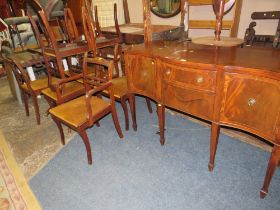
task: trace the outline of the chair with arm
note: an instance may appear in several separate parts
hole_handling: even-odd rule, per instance
[[[120,42],[119,42],[121,47],[120,50],[122,51],[122,49],[126,48],[127,44],[138,44],[142,42],[143,40],[141,39],[127,38],[130,37],[121,33],[120,28],[118,22],[117,8],[117,4],[115,2],[114,4],[114,16],[115,30],[115,34],[113,33],[108,34],[107,32],[105,35],[103,33],[102,35],[102,31],[100,27],[98,16],[97,6],[94,6],[95,21],[95,25],[97,37],[99,35],[107,37],[119,37]],[[131,24],[129,14],[127,1],[125,0],[123,3],[124,10],[125,22],[127,24]],[[123,53],[121,52],[120,58],[121,60],[121,69],[123,77],[125,75],[126,75],[124,62]],[[152,108],[151,104],[150,99],[146,98],[146,101],[149,112],[152,113]],[[129,43],[126,42],[129,40]],[[84,1],[87,2],[87,0]]]
[[[69,127],[78,132],[82,139],[85,145],[87,154],[88,164],[92,164],[92,158],[90,142],[86,132],[87,128],[91,127],[98,122],[98,120],[106,115],[111,112],[111,113],[115,127],[120,138],[123,138],[123,136],[119,123],[115,106],[115,99],[113,93],[112,87],[112,83],[93,76],[87,74],[87,71],[84,71],[84,83],[87,91],[85,95],[75,99],[53,108],[49,111],[58,128],[60,132],[62,143],[65,144],[63,130],[61,124],[63,124]],[[92,65],[104,66],[112,71],[114,67],[113,62],[103,61],[102,62],[95,60],[84,58],[84,66],[86,67],[89,60]],[[95,95],[107,89],[110,100],[106,101]],[[95,87],[92,90],[91,87]]]
[[[95,76],[100,77],[107,80],[112,82],[112,88],[114,95],[115,99],[121,103],[124,112],[125,118],[125,127],[127,131],[129,129],[129,125],[128,110],[126,102],[129,96],[127,86],[127,81],[125,76],[119,77],[114,77],[114,73],[112,68],[106,70],[98,68],[95,72]],[[84,6],[82,9],[83,17],[82,15],[85,37],[89,45],[89,49],[95,52],[97,48],[96,45],[96,40],[95,36],[96,36],[93,20],[92,22],[91,16],[88,11]],[[96,55],[92,57],[94,58],[88,58],[88,62],[105,62],[105,58],[96,57]],[[137,125],[133,121],[133,127],[135,131],[137,129]],[[84,66],[83,71],[89,71]],[[106,91],[103,93],[108,94]],[[131,113],[132,115],[135,113]],[[103,73],[100,72],[103,71]]]
[[[69,65],[69,71],[65,71],[63,60],[73,56],[80,55],[87,51],[87,45],[83,43],[58,43],[50,27],[46,14],[44,10],[39,3],[35,0],[28,0],[28,2],[37,14],[38,18],[38,23],[42,30],[43,34],[41,34],[36,22],[30,14],[29,15],[30,21],[35,32],[36,37],[41,48],[47,70],[49,79],[49,87],[42,92],[51,107],[52,107],[70,100],[83,94],[84,94],[84,86],[76,80],[81,79],[82,77],[81,72],[76,73],[76,69],[72,70]],[[53,75],[60,78],[59,80],[53,81]]]

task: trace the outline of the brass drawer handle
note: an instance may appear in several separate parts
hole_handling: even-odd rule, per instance
[[[169,70],[168,68],[165,72],[165,73],[167,76],[171,74],[170,68]]]
[[[196,78],[196,82],[200,84],[204,82],[204,78],[201,76],[200,76]]]
[[[256,99],[252,98],[249,98],[248,103],[249,106],[254,106],[256,103],[257,102]]]
[[[154,65],[154,61],[152,61],[151,64]]]

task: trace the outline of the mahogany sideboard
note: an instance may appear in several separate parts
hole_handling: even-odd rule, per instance
[[[229,48],[221,47],[198,45],[188,42],[157,41],[146,44],[131,46],[125,53],[125,62],[129,90],[131,95],[129,100],[135,112],[135,103],[134,94],[139,94],[155,100],[158,104],[157,108],[160,128],[160,143],[164,145],[165,106],[173,108],[211,122],[210,160],[208,165],[209,171],[213,170],[220,128],[221,125],[237,128],[252,133],[265,139],[274,145],[268,165],[266,174],[260,195],[263,199],[268,192],[269,184],[276,169],[280,164],[280,119],[279,115],[280,107],[280,49],[242,48],[233,47]],[[137,128],[136,115],[132,116],[133,123]]]

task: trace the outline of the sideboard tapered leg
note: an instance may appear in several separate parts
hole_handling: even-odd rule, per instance
[[[135,95],[134,94],[130,94],[129,97],[129,102],[132,115],[132,124],[134,131],[137,131],[137,127],[136,116],[135,99]]]
[[[217,147],[219,137],[220,129],[220,125],[216,123],[212,123],[211,128],[211,132],[210,149],[210,158],[208,166],[209,171],[212,171],[214,169],[215,159],[215,158]]]
[[[275,171],[279,163],[280,159],[280,146],[276,146],[276,144],[273,148],[270,159],[268,165],[265,178],[264,181],[263,186],[260,192],[260,197],[263,198],[267,195],[269,186]]]
[[[157,106],[157,110],[159,123],[160,137],[160,141],[161,145],[164,145],[165,141],[164,133],[165,121],[165,106],[161,104],[158,104]]]

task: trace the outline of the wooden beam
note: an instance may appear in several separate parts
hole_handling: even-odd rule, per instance
[[[233,18],[233,22],[232,27],[230,33],[230,37],[237,37],[238,33],[238,30],[240,21],[240,17],[242,6],[243,0],[236,0],[235,5],[235,10]]]
[[[185,17],[186,13],[186,8],[187,4],[186,6],[186,0],[181,0],[181,18],[180,25],[185,27],[185,22],[186,20],[184,19],[189,17]]]
[[[215,29],[215,27],[216,21],[214,20],[190,20],[189,23],[189,28],[194,29]],[[230,30],[232,28],[233,22],[234,21],[228,20],[224,20],[223,23],[222,29],[225,30]]]
[[[152,41],[152,37],[151,24],[151,17],[150,4],[150,0],[142,0],[143,4],[143,9],[144,25],[144,43],[147,44]]]
[[[213,4],[213,0],[188,0],[188,4],[191,6],[208,5],[212,5]],[[224,1],[227,3],[229,0]]]

